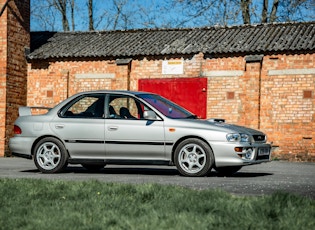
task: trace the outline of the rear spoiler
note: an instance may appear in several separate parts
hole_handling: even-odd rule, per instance
[[[48,110],[48,111],[52,108],[47,107],[33,106],[30,107],[26,106],[21,106],[23,107],[19,107],[19,116],[26,116],[33,115],[32,110]],[[41,112],[40,114],[42,114]]]

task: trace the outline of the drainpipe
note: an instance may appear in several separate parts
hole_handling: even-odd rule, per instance
[[[263,59],[264,55],[248,55],[244,57],[246,58],[245,59],[246,63],[250,63],[259,62],[260,66],[259,67],[259,80],[258,97],[258,129],[260,129],[261,123],[261,85],[262,69]]]
[[[127,77],[127,89],[129,92],[130,88],[130,82],[131,68],[131,62],[132,64],[131,60],[128,64]]]
[[[68,70],[67,72],[67,87],[66,85],[67,89],[67,98],[69,98],[69,94],[70,80],[70,74]]]
[[[128,66],[127,73],[127,90],[130,90],[130,82],[131,68],[132,58],[128,58],[124,59],[116,59],[116,65],[128,65],[127,68]]]

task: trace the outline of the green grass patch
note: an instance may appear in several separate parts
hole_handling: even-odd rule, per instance
[[[270,196],[260,196],[256,197],[250,196],[244,197],[234,196],[220,190],[208,190],[198,191],[181,187],[151,184],[133,185],[110,183],[105,183],[97,181],[85,181],[81,182],[48,180],[24,179],[0,179],[0,229],[33,229],[77,229],[129,229],[243,229],[315,229],[315,201],[311,199],[286,193],[276,193]]]

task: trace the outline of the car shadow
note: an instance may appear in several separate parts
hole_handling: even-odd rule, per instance
[[[218,177],[239,178],[248,178],[259,177],[275,175],[273,173],[269,173],[255,172],[239,172],[229,175],[225,175],[218,173],[214,171],[213,170],[209,176]]]
[[[181,176],[179,172],[174,168],[161,168],[139,167],[110,167],[106,167],[100,170],[94,171],[88,170],[83,167],[73,166],[68,166],[64,171],[57,174],[68,174],[72,173],[77,174],[91,174],[122,175],[126,174],[127,175],[154,175],[177,176]],[[269,176],[274,175],[273,173],[253,172],[242,172],[240,171],[234,174],[230,175],[223,175],[213,170],[206,177],[239,178],[249,178]],[[40,173],[40,171],[36,169],[26,170],[20,171],[26,173]]]
[[[108,174],[130,174],[153,175],[170,175],[168,176],[180,175],[178,171],[175,169],[171,169],[173,168],[168,169],[162,168],[164,169],[154,168],[126,168],[106,168],[102,169],[102,172]]]

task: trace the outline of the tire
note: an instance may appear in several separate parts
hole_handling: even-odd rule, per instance
[[[93,172],[97,172],[104,168],[104,166],[107,164],[93,164],[85,163],[87,164],[82,164],[83,167],[89,171]]]
[[[234,174],[242,168],[242,166],[228,166],[224,167],[220,167],[216,168],[215,166],[215,169],[220,176],[229,176]]]
[[[51,137],[46,137],[48,138],[44,138],[37,143],[34,149],[34,161],[37,168],[43,173],[57,173],[62,171],[67,166],[68,154],[65,147],[61,141],[55,138]]]
[[[207,175],[211,170],[214,163],[214,158],[213,153],[211,149],[204,141],[194,138],[190,138],[183,141],[179,144],[175,150],[175,164],[179,173],[185,176],[189,176],[194,177]]]

